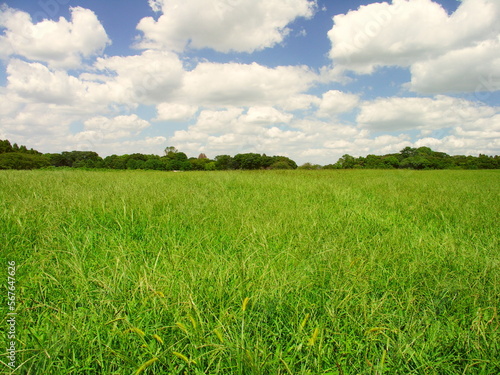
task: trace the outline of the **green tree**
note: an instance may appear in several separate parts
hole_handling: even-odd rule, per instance
[[[289,158],[284,156],[272,156],[274,157],[270,157],[271,161],[270,165],[271,169],[277,169],[275,168],[271,168],[277,163],[283,163],[287,164],[289,168],[285,168],[288,169],[297,169],[298,167],[296,163],[296,162]],[[264,154],[263,158],[266,157]]]
[[[49,166],[50,162],[48,158],[43,155],[22,153],[18,152],[9,152],[0,154],[0,169],[22,169],[26,170],[31,169],[37,169]]]
[[[243,154],[239,154],[235,155],[234,160],[237,169],[252,170],[260,169],[263,165],[262,155],[255,153],[245,153]]]
[[[215,157],[215,166],[217,170],[223,170],[234,169],[233,166],[233,159],[231,156],[227,155],[219,155]]]
[[[13,149],[11,144],[10,141],[6,140],[0,140],[0,154],[5,153],[13,152]]]
[[[344,169],[349,169],[354,168],[354,167],[356,163],[356,158],[348,154],[344,154],[337,162],[338,167]]]

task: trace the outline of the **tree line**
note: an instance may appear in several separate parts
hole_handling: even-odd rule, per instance
[[[66,151],[59,153],[49,153],[43,154],[33,149],[29,150],[24,146],[13,145],[7,140],[0,140],[0,169],[37,169],[47,167],[56,167],[98,169],[136,170],[138,169],[149,170],[172,171],[177,170],[184,171],[199,170],[245,170],[268,169],[297,169],[297,164],[286,156],[270,156],[253,153],[246,153],[238,154],[233,157],[229,155],[220,155],[211,160],[203,153],[196,157],[189,157],[184,153],[179,151],[174,147],[167,147],[163,156],[137,153],[121,155],[112,155],[102,158],[94,151]]]
[[[406,147],[398,153],[384,155],[380,156],[371,154],[364,157],[354,157],[347,154],[342,156],[336,163],[325,166],[320,168],[343,169],[410,169],[421,170],[444,169],[500,169],[500,157],[480,154],[479,156],[471,156],[459,155],[451,156],[443,152],[434,151],[428,147],[420,147],[418,148]]]
[[[74,168],[132,170],[150,170],[171,171],[178,170],[182,171],[243,170],[278,169],[413,169],[421,170],[426,169],[500,169],[500,156],[478,155],[478,157],[461,155],[451,156],[445,153],[434,151],[427,147],[414,148],[406,147],[398,153],[382,155],[368,155],[364,157],[356,157],[346,154],[341,157],[335,164],[322,165],[306,163],[298,167],[294,160],[284,156],[268,156],[264,154],[252,153],[242,153],[234,156],[226,155],[220,155],[211,160],[203,153],[196,157],[189,157],[184,153],[179,151],[174,147],[167,147],[163,156],[137,153],[121,155],[112,155],[102,158],[94,151],[66,151],[59,153],[48,153],[44,154],[32,149],[14,144],[7,140],[0,140],[0,169]]]

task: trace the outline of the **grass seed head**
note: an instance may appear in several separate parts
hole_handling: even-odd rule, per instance
[[[247,297],[243,300],[242,307],[242,311],[246,311],[250,298],[248,297]]]
[[[163,345],[164,343],[163,339],[158,335],[157,334],[153,334],[153,336],[152,337],[159,343]]]
[[[141,365],[134,374],[134,375],[138,375],[142,373],[146,368],[150,366],[154,363],[159,360],[157,357],[155,357]]]

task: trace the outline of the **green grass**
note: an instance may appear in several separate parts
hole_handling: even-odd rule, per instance
[[[496,171],[287,171],[187,173],[63,171],[4,171],[0,173],[1,262],[6,279],[8,259],[17,261],[18,328],[18,370],[12,371],[0,363],[2,373],[23,374],[339,374],[500,374],[500,248],[499,243],[500,173]],[[6,311],[6,281],[2,282],[2,311]],[[6,337],[6,314],[2,314],[2,337]],[[0,360],[7,363],[5,352]]]

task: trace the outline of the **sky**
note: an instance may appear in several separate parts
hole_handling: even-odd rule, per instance
[[[406,147],[427,147],[454,155],[500,154],[500,0],[394,0],[385,2],[365,0],[141,0],[8,0],[0,4],[0,137],[46,153],[89,149],[102,155],[140,153],[161,155],[166,147],[172,146],[192,157],[204,153],[209,157],[251,152],[287,156],[299,163],[330,164],[345,154],[360,156],[394,153]]]

